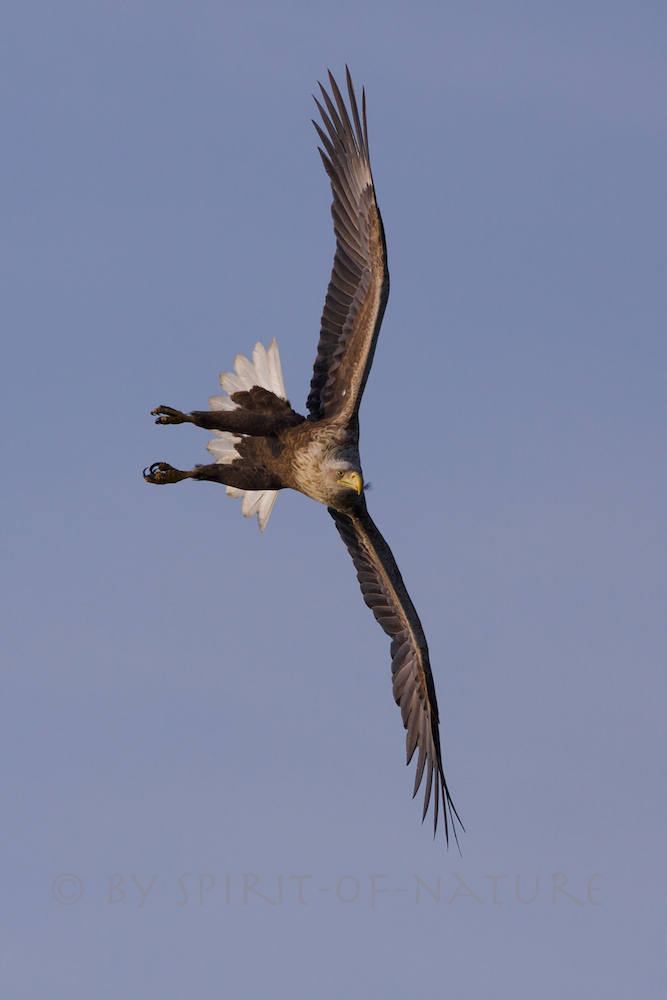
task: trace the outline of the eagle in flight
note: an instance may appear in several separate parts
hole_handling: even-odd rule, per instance
[[[210,398],[210,411],[181,412],[163,405],[152,411],[158,424],[192,423],[217,435],[207,446],[216,462],[182,472],[160,461],[143,472],[147,482],[160,485],[190,479],[224,483],[230,496],[243,498],[242,511],[246,518],[257,512],[260,530],[264,530],[279,489],[292,488],[326,506],[354,562],[363,597],[391,641],[393,694],[407,732],[407,763],[418,749],[414,795],[426,773],[423,821],[434,791],[434,835],[442,797],[445,833],[448,842],[450,821],[455,838],[454,817],[458,818],[447,788],[441,756],[438,708],[425,635],[390,549],[367,511],[358,445],[360,403],[372,362],[389,291],[385,236],[375,194],[368,152],[365,94],[360,115],[348,70],[349,113],[334,77],[329,73],[333,100],[320,84],[324,106],[315,99],[325,128],[314,122],[323,146],[319,151],[333,191],[332,212],[336,245],[333,269],[323,310],[317,355],[307,404],[308,418],[295,412],[286,397],[276,339],[266,351],[260,342],[255,346],[252,362],[240,354],[235,357],[235,373],[223,373],[219,380],[227,395]]]

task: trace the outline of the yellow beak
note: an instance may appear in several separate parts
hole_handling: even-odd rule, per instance
[[[355,490],[359,494],[363,491],[363,484],[361,476],[355,471],[345,472],[340,478],[339,482],[346,486]]]

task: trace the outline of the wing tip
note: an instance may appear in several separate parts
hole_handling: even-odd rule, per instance
[[[428,763],[427,776],[427,785],[425,790],[422,820],[423,825],[428,813],[432,792],[432,779],[435,775],[435,788],[433,814],[433,839],[436,837],[440,815],[440,796],[442,796],[442,821],[447,849],[450,845],[450,830],[459,853],[462,857],[456,826],[457,822],[464,834],[466,831],[450,795],[439,753],[434,762],[427,749],[424,762],[420,758],[418,762],[413,797],[415,797],[420,787],[425,768],[423,764]],[[407,761],[408,765],[412,757],[412,753]]]

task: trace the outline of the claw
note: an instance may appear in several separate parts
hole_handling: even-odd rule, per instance
[[[188,422],[188,417],[181,412],[172,408],[164,406],[159,406],[150,413],[153,415],[157,415],[156,424],[179,424],[184,422]]]
[[[150,483],[159,485],[179,482],[180,481],[191,476],[190,472],[182,472],[163,462],[159,462],[154,464],[148,469],[144,469],[143,475],[145,480]]]

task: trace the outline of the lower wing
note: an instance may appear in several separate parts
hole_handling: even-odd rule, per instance
[[[440,746],[438,709],[426,642],[420,621],[408,594],[390,548],[374,524],[364,505],[360,516],[349,516],[328,507],[337,528],[353,559],[364,600],[385,632],[391,637],[392,679],[394,697],[401,710],[403,723],[406,730],[407,762],[409,764],[417,748],[419,752],[414,790],[415,796],[426,768],[426,784],[423,819],[427,813],[435,777],[434,834],[437,828],[440,798],[442,794],[445,834],[449,842],[449,819],[458,845],[454,817],[461,823],[448,791],[443,769]]]

